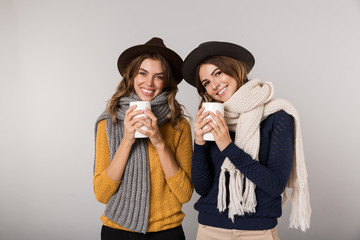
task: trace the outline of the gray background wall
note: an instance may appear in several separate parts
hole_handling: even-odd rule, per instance
[[[105,206],[95,200],[92,190],[92,174],[94,151],[94,121],[104,108],[120,79],[116,66],[118,55],[125,49],[136,44],[141,44],[154,36],[162,37],[167,45],[175,50],[184,58],[194,48],[204,41],[215,40],[235,42],[248,48],[255,55],[256,63],[249,77],[273,82],[276,90],[275,97],[288,99],[297,107],[301,117],[313,212],[310,230],[305,233],[288,228],[290,204],[286,208],[279,225],[280,239],[360,239],[359,176],[359,132],[360,46],[360,0],[342,0],[290,1],[286,0],[264,1],[255,0],[223,1],[202,0],[196,1],[150,1],[42,0],[0,0],[0,107],[1,111],[0,130],[0,194],[0,239],[99,239],[101,224],[99,218]],[[179,86],[178,100],[184,105],[194,118],[199,100],[194,89],[183,81]],[[197,212],[192,208],[199,195],[194,194],[190,202],[183,206],[186,215],[183,225],[188,239],[195,239],[197,224]]]

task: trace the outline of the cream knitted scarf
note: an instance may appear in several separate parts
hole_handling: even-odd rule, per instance
[[[257,78],[248,82],[240,88],[234,94],[229,100],[224,103],[224,116],[231,131],[235,131],[235,144],[246,152],[257,162],[260,145],[260,122],[271,114],[281,110],[283,110],[294,117],[295,122],[294,145],[294,153],[293,166],[289,180],[287,184],[287,188],[292,188],[292,207],[289,227],[296,228],[300,227],[302,231],[306,231],[310,224],[311,211],[307,179],[307,172],[304,157],[301,131],[299,117],[297,111],[289,102],[279,99],[275,100],[271,100],[274,90],[271,82],[260,82]],[[225,172],[229,172],[230,176],[229,185],[230,199],[228,216],[234,221],[234,216],[238,215],[242,216],[246,213],[254,213],[256,207],[255,184],[248,179],[226,158],[222,165],[219,180],[218,208],[221,213],[226,210],[226,197]],[[288,198],[286,188],[283,195],[282,205],[284,206]]]

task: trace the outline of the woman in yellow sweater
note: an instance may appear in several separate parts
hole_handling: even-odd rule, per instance
[[[181,105],[176,101],[177,85],[182,79],[181,69],[183,61],[180,56],[170,49],[166,47],[161,38],[153,38],[144,44],[131,47],[124,51],[118,59],[118,66],[120,73],[123,77],[117,88],[106,109],[97,120],[95,129],[96,145],[93,186],[96,199],[107,205],[101,218],[103,225],[100,239],[186,239],[181,225],[184,215],[181,208],[184,203],[190,200],[193,190],[191,179],[192,136],[189,123],[184,117],[184,112]],[[132,101],[151,101],[151,110],[135,110],[137,106],[128,107]],[[135,131],[145,134],[148,138],[135,138]],[[146,125],[148,132],[139,128]],[[143,117],[136,116],[144,113]]]

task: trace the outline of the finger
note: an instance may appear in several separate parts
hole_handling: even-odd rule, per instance
[[[227,125],[226,121],[224,117],[221,113],[221,112],[217,110],[216,113],[218,118],[219,118],[221,122],[224,126],[228,126]]]
[[[152,125],[157,125],[157,119],[155,115],[147,108],[145,110],[145,114],[149,117],[152,123]]]
[[[144,112],[146,112],[144,113],[150,117],[152,117],[156,118],[156,117],[152,111],[150,109],[146,108],[145,108]]]
[[[144,119],[139,119],[139,122],[143,124],[145,126],[149,128],[153,126],[150,125],[152,124],[150,123]]]
[[[137,131],[149,137],[150,135],[150,131],[147,131],[140,128],[136,128],[136,132]]]
[[[148,117],[144,116],[140,116],[138,117],[134,117],[130,120],[128,122],[132,127],[135,123],[141,121],[139,120],[144,120]]]
[[[129,107],[125,113],[125,115],[127,115],[133,111],[135,108],[136,110],[137,105],[132,105],[134,106]]]
[[[214,137],[216,140],[218,136],[218,132],[217,131],[213,129],[211,132],[214,136]]]
[[[205,113],[204,111],[202,115],[200,115],[199,120],[200,121],[204,121],[204,119],[210,115],[210,112],[209,111],[205,111]]]
[[[210,123],[209,121],[209,125],[213,128],[212,129],[218,133],[219,131],[220,133],[220,128],[218,124],[215,124],[215,123],[211,121]]]
[[[132,111],[130,114],[129,112],[129,116],[135,117],[136,116],[142,114],[144,114],[144,110],[136,110]]]
[[[197,118],[202,114],[205,109],[204,107],[201,107],[198,111],[196,115],[196,119]]]
[[[210,115],[214,120],[215,121],[217,125],[222,125],[223,127],[223,123],[217,115],[212,112],[211,111]]]
[[[209,125],[207,125],[207,126],[201,129],[201,135],[202,135],[206,133],[210,132],[214,129]]]
[[[138,122],[132,126],[131,129],[135,131],[135,130],[140,128],[144,126],[142,123]]]
[[[137,116],[141,114],[143,114],[143,110],[137,110],[127,113],[127,115],[125,115],[125,119],[123,120],[128,121],[134,120],[133,119]]]
[[[133,122],[133,124],[131,126],[127,127],[127,128],[129,132],[133,132],[138,128],[140,128],[144,125],[142,123],[138,122]]]
[[[203,129],[206,125],[209,125],[207,124],[213,120],[210,118],[208,118],[204,120],[199,124],[199,128]]]

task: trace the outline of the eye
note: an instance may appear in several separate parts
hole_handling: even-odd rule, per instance
[[[141,71],[140,70],[139,75],[146,76],[146,73]]]
[[[209,85],[210,81],[204,81],[203,84],[204,87],[207,87]]]
[[[156,78],[160,80],[164,80],[164,77],[160,75],[156,76]]]
[[[215,76],[218,76],[223,72],[219,71],[215,73]]]

